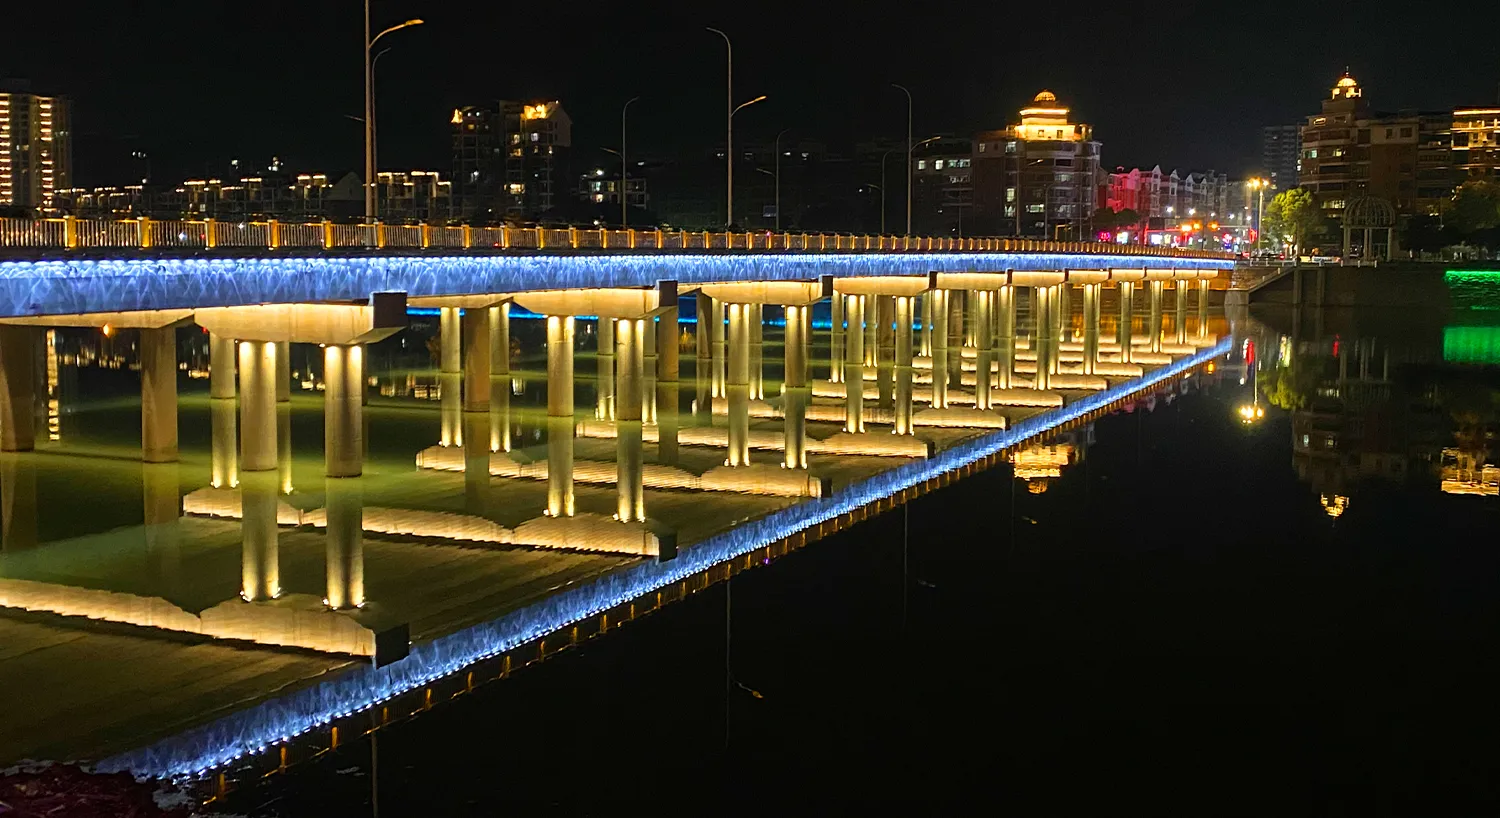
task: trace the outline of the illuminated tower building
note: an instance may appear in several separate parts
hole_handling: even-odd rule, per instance
[[[1035,95],[1032,104],[1020,110],[1020,122],[1003,130],[983,132],[975,139],[972,180],[975,211],[1000,233],[1037,238],[1081,240],[1091,238],[1093,211],[1100,202],[1100,143],[1093,138],[1091,125],[1069,121],[1069,108],[1059,103],[1055,95],[1045,90]]]
[[[14,88],[0,88],[0,207],[14,207],[32,210],[52,209],[55,192],[71,186],[71,160],[70,103],[66,98],[34,95],[19,85]]]
[[[527,103],[500,101],[497,109],[472,106],[455,109],[449,119],[453,130],[453,192],[456,210],[462,218],[494,221],[532,219],[560,204],[575,192],[576,180],[570,169],[571,119],[558,101]]]

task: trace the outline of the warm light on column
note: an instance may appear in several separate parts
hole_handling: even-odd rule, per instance
[[[729,406],[729,437],[725,463],[729,466],[740,466],[749,464],[749,369],[751,304],[727,304],[727,312],[729,325],[728,342],[728,372],[726,389]]]
[[[573,517],[575,512],[575,497],[573,483],[574,388],[573,351],[575,322],[573,316],[547,316],[548,395],[548,494],[546,515],[556,517]]]
[[[241,451],[240,468],[245,472],[277,470],[278,464],[276,393],[275,384],[276,370],[276,344],[262,341],[240,341],[239,346]]]
[[[862,295],[847,295],[845,306],[845,315],[847,323],[845,373],[848,386],[846,390],[846,416],[844,430],[850,433],[863,433],[865,428],[863,413],[863,392],[865,361],[865,311],[866,297]]]
[[[786,311],[785,353],[783,405],[784,425],[784,467],[794,469],[807,469],[806,408],[811,395],[807,380],[811,306],[787,306]]]
[[[912,365],[914,298],[909,296],[896,296],[895,301],[895,312],[896,326],[894,344],[894,394],[893,398],[894,418],[893,435],[912,435],[914,431],[912,395],[913,370]]]
[[[617,406],[618,418],[617,455],[616,459],[617,507],[615,519],[625,522],[645,522],[643,482],[643,422],[642,418],[645,320],[621,319],[616,326],[616,352],[618,372]]]

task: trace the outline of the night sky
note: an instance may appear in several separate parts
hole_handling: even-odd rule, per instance
[[[1052,3],[736,3],[643,2],[598,4],[372,0],[375,31],[414,16],[427,24],[390,35],[376,71],[382,166],[449,169],[447,116],[454,106],[508,99],[560,98],[575,120],[574,140],[586,158],[595,146],[618,147],[620,105],[632,95],[630,152],[641,157],[705,151],[723,136],[724,43],[703,26],[721,27],[734,38],[736,98],[770,97],[736,118],[737,139],[768,139],[782,129],[837,149],[864,138],[905,136],[905,98],[888,83],[905,83],[916,97],[916,137],[1003,127],[1038,89],[1049,88],[1095,128],[1107,165],[1221,170],[1237,175],[1257,169],[1260,125],[1292,122],[1312,111],[1347,63],[1377,108],[1442,108],[1495,102],[1500,83],[1500,3],[1413,2],[1383,14],[1384,3]],[[341,170],[359,166],[362,110],[361,6],[358,0],[266,0],[254,3],[88,2],[20,3],[5,12],[9,26],[0,49],[0,78],[30,79],[34,90],[74,98],[76,184],[127,182],[131,149],[150,153],[157,182],[221,170],[233,156],[254,169],[276,154],[292,169]]]

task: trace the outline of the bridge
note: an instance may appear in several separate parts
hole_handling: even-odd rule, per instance
[[[132,668],[145,680],[194,660],[191,645],[238,645],[234,699],[155,697],[149,720],[123,720],[78,684],[55,707],[90,714],[60,751],[145,775],[204,775],[248,754],[325,730],[378,703],[418,693],[486,661],[578,637],[581,622],[602,632],[653,599],[719,580],[969,471],[999,464],[1028,442],[1171,386],[1229,347],[1209,303],[1209,289],[1234,263],[1222,254],[1149,252],[1112,245],[999,240],[431,227],[47,221],[0,223],[6,247],[0,269],[0,629],[7,611],[126,626],[160,658]],[[145,525],[46,543],[37,538],[38,488],[102,467],[97,457],[51,432],[46,373],[63,364],[41,333],[61,327],[133,338],[140,383],[139,488]],[[373,356],[403,342],[413,314],[436,316],[435,368],[404,378],[429,378],[439,399],[429,438],[392,456],[368,445],[426,429],[431,415],[375,399]],[[0,687],[26,690],[77,673],[110,674],[103,636],[97,649],[68,666],[10,674],[0,656]],[[117,555],[139,536],[148,553],[194,554],[210,575],[184,580]],[[322,441],[295,454],[292,410],[321,415]],[[207,395],[179,394],[179,371],[205,346]],[[38,751],[18,726],[14,743],[0,742],[0,763]],[[180,416],[207,429],[201,441],[179,440]],[[521,565],[550,577],[542,589],[517,579]],[[287,671],[286,648],[319,658]]]

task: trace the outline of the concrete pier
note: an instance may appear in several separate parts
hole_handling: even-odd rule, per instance
[[[948,344],[949,334],[948,319],[949,313],[948,292],[944,290],[930,290],[924,298],[931,300],[932,329],[930,334],[932,367],[932,389],[931,406],[935,409],[948,408],[949,368],[950,353]],[[961,357],[957,351],[951,354],[956,357]]]
[[[1135,283],[1130,281],[1120,281],[1118,285],[1119,291],[1119,326],[1117,332],[1116,342],[1120,349],[1120,363],[1133,363],[1133,329],[1134,307],[1133,300]]]
[[[979,410],[988,410],[992,408],[992,380],[993,334],[992,315],[994,291],[982,290],[970,293],[974,303],[973,318],[973,332],[976,350],[976,363],[975,408]]]
[[[655,327],[657,336],[656,377],[656,409],[655,420],[658,427],[658,461],[663,464],[676,464],[678,457],[678,441],[680,390],[679,312],[675,305],[659,314]]]
[[[805,469],[807,465],[806,409],[812,397],[808,382],[808,361],[812,305],[798,306],[788,305],[785,310],[783,413],[784,417],[784,464],[786,468]]]
[[[749,325],[752,304],[728,304],[727,308],[729,327],[728,352],[729,359],[727,389],[729,412],[728,444],[725,465],[730,466],[743,466],[749,463],[748,433],[749,429]]]
[[[844,296],[835,294],[831,301],[831,329],[830,352],[830,367],[829,380],[833,383],[839,383],[844,382],[845,339],[846,335],[845,323]]]
[[[30,326],[6,326],[0,326],[0,452],[33,451],[35,443],[36,352],[38,328]]]
[[[897,295],[894,299],[895,325],[893,360],[893,399],[894,421],[893,433],[899,435],[913,435],[913,407],[912,394],[913,372],[913,327],[914,297]]]
[[[1015,346],[1016,310],[1015,287],[1006,285],[996,291],[994,304],[997,370],[994,386],[1000,389],[1012,389],[1015,358]]]
[[[277,350],[276,342],[256,341],[239,341],[241,450],[240,469],[244,472],[277,471],[279,458],[277,439],[278,422],[275,385]]]
[[[1175,304],[1173,325],[1175,336],[1175,342],[1179,345],[1187,344],[1187,325],[1188,289],[1190,282],[1183,280],[1176,280],[1174,284]]]
[[[571,316],[547,316],[548,480],[547,515],[554,517],[573,517],[575,512],[575,500],[573,483],[574,411],[573,376],[575,319]]]
[[[463,382],[462,395],[462,407],[464,412],[486,412],[489,407],[492,370],[492,357],[494,342],[491,320],[491,310],[487,308],[466,309],[461,317]]]
[[[749,337],[748,343],[749,365],[749,395],[752,400],[764,400],[763,342],[764,328],[764,310],[762,304],[753,303],[748,305]]]
[[[1083,286],[1083,351],[1082,372],[1086,375],[1096,374],[1099,351],[1101,283],[1087,283]]]
[[[140,330],[142,438],[142,460],[147,463],[169,463],[178,461],[177,368],[176,330],[171,327]]]
[[[1147,329],[1149,335],[1150,345],[1149,349],[1153,353],[1161,353],[1163,331],[1162,320],[1162,302],[1165,282],[1161,280],[1149,280],[1148,284],[1149,288],[1149,315]]]
[[[848,325],[846,343],[845,376],[848,384],[859,385],[864,383],[866,333],[864,328],[866,295],[846,295],[845,300],[845,315]],[[851,433],[862,433],[864,429],[863,388],[849,388],[846,397],[846,416],[844,431]]]
[[[363,399],[365,384],[365,350],[363,345],[329,345],[324,347],[324,378],[325,476],[332,478],[356,477],[362,474],[364,445]]]
[[[645,522],[645,512],[643,473],[643,412],[644,349],[648,319],[620,319],[617,324],[616,343],[618,372],[617,407],[617,510],[614,518],[623,522]]]
[[[1054,287],[1036,287],[1035,290],[1037,307],[1035,317],[1036,353],[1036,369],[1033,379],[1033,388],[1040,390],[1047,390],[1051,388],[1051,375],[1053,371],[1055,336],[1055,303],[1057,295]]]

